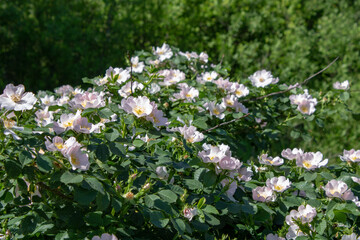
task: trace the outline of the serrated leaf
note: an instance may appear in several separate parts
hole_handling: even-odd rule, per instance
[[[119,131],[116,129],[110,129],[109,131],[104,134],[106,139],[111,142],[115,141],[120,135]]]
[[[83,176],[79,174],[74,174],[67,171],[68,172],[66,172],[61,176],[60,181],[64,183],[65,184],[75,183],[79,183],[83,181]]]
[[[170,190],[161,190],[158,194],[161,198],[167,202],[171,203],[176,202],[176,201],[178,197],[175,193]]]
[[[46,156],[41,155],[39,154],[36,159],[37,159],[37,165],[40,170],[44,172],[48,172],[53,169],[53,163],[51,159]]]
[[[89,184],[91,188],[101,193],[102,194],[104,194],[104,190],[103,186],[100,181],[99,182],[96,178],[92,177],[89,177],[84,180]]]
[[[169,220],[170,219],[165,218],[164,214],[162,212],[158,211],[154,211],[150,212],[150,222],[155,225],[155,226],[159,228],[163,228],[168,224]]]
[[[194,179],[187,179],[185,180],[185,184],[189,189],[194,190],[204,189],[203,188],[203,187],[202,183]]]
[[[133,142],[133,144],[134,146],[139,148],[139,147],[143,146],[145,142],[139,139],[135,139]]]
[[[185,232],[186,228],[186,226],[183,220],[179,218],[175,218],[177,219],[171,219],[171,221],[175,229],[181,234],[183,234]]]
[[[218,210],[213,206],[209,205],[208,205],[202,210],[205,212],[212,214],[219,214]]]

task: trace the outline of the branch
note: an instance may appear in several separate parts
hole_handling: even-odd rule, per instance
[[[338,56],[329,64],[324,68],[316,73],[312,75],[306,79],[301,83],[300,84],[298,83],[293,86],[292,86],[285,90],[271,93],[266,95],[250,99],[246,99],[240,102],[244,102],[255,101],[263,99],[267,97],[276,95],[281,94],[287,92],[291,90],[299,87],[306,84],[307,82],[313,78],[326,70],[332,65],[339,59],[339,56]]]
[[[37,185],[41,186],[40,187],[45,189],[51,192],[52,192],[62,198],[67,200],[71,201],[74,200],[70,197],[65,195],[58,190],[57,189],[53,189],[48,186],[42,182],[39,182]]]
[[[226,122],[221,123],[213,127],[202,132],[203,133],[205,133],[213,130],[221,126],[226,125],[241,119],[246,117],[250,115],[250,113],[247,114],[242,116],[231,120]]]
[[[127,52],[128,58],[130,65],[130,82],[131,80],[130,89],[130,97],[133,93],[133,81],[132,66],[131,57],[129,53],[130,52]]]

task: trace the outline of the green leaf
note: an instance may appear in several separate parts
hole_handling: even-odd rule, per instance
[[[203,182],[205,187],[209,187],[214,185],[216,183],[217,179],[217,175],[212,171],[210,171],[206,172],[206,173],[202,175],[202,182]]]
[[[94,226],[102,226],[103,224],[102,213],[101,211],[97,211],[95,212],[91,212],[85,215],[85,220],[89,225]]]
[[[115,142],[116,143],[111,142],[110,144],[109,142],[109,146],[112,153],[118,156],[125,156],[126,154],[126,150],[123,144],[122,144]]]
[[[22,165],[23,166],[24,166],[32,162],[33,162],[34,159],[32,157],[30,153],[26,151],[22,151],[19,156],[19,160]]]
[[[340,95],[340,99],[345,102],[346,101],[348,100],[350,96],[348,92],[342,92]]]
[[[104,194],[98,193],[96,197],[97,210],[102,211],[106,210],[110,203],[110,195],[107,193]]]
[[[154,225],[159,228],[163,228],[168,224],[169,220],[170,219],[165,218],[164,214],[162,212],[158,211],[153,211],[151,212],[150,213],[150,222]]]
[[[4,166],[5,166],[5,170],[9,178],[17,178],[21,173],[21,166],[16,162],[12,160],[6,160]]]
[[[183,220],[179,218],[175,218],[177,219],[171,219],[171,221],[175,229],[181,234],[183,234],[185,232],[186,228],[186,226]]]
[[[139,148],[140,147],[143,145],[144,145],[145,142],[139,139],[135,139],[133,142],[133,144],[134,146]]]
[[[198,201],[197,208],[200,209],[201,209],[205,203],[206,201],[205,197],[203,197]]]
[[[202,183],[196,180],[192,179],[185,179],[185,184],[188,188],[192,190],[196,190],[203,189],[203,187]]]
[[[37,159],[37,164],[39,169],[44,172],[48,172],[53,169],[53,163],[51,159],[49,157],[45,156],[39,154],[36,159]]]
[[[207,122],[208,117],[200,117],[202,118],[198,118],[192,122],[192,125],[200,129],[207,129],[209,128],[207,124],[206,125],[206,120]]]
[[[300,133],[296,131],[292,130],[290,133],[290,136],[295,139],[299,137],[300,135]]]
[[[317,173],[308,172],[304,174],[304,180],[308,182],[310,182],[316,179],[317,175]]]
[[[97,194],[97,192],[91,190],[87,190],[82,188],[76,188],[74,191],[74,200],[81,204],[86,206],[90,204],[95,198]]]
[[[68,171],[67,171],[61,176],[60,181],[63,182],[65,184],[75,183],[79,183],[83,181],[83,176],[79,174],[74,174]]]
[[[327,225],[327,223],[325,219],[321,219],[323,220],[317,225],[316,226],[316,230],[318,234],[322,235],[326,229]]]
[[[155,200],[160,199],[158,196],[154,195],[146,195],[145,198],[145,205],[150,208],[154,207],[154,204]]]
[[[208,205],[202,210],[205,212],[212,214],[216,214],[218,215],[219,213],[217,209],[213,206],[209,205]]]
[[[104,144],[100,144],[102,145],[98,145],[95,152],[97,158],[102,161],[106,161],[108,160],[110,155],[109,148]]]
[[[90,187],[93,189],[101,193],[102,194],[104,194],[104,190],[103,186],[96,178],[92,177],[88,177],[84,180],[90,185]]]
[[[172,203],[176,202],[177,198],[178,198],[176,194],[173,192],[169,190],[162,190],[158,193],[161,198],[167,202]]]
[[[105,108],[101,110],[100,109],[99,114],[101,118],[110,119],[113,114],[114,114],[109,108]]]
[[[106,139],[110,142],[112,142],[116,140],[120,135],[119,131],[117,129],[113,129],[113,128],[111,129],[107,132],[104,134]]]
[[[207,223],[213,226],[220,225],[220,221],[212,215],[207,213],[205,215],[205,219]]]

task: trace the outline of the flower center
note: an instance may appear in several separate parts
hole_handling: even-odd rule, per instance
[[[213,112],[215,115],[219,115],[220,114],[219,110],[215,109],[214,108]]]
[[[140,106],[136,106],[133,111],[138,115],[140,115],[144,114],[145,110],[144,108]]]
[[[64,146],[63,143],[57,142],[59,143],[54,143],[55,147],[59,149],[63,149]]]
[[[353,161],[356,161],[357,159],[357,157],[356,156],[352,156],[349,158]]]
[[[226,103],[231,106],[234,105],[234,102],[230,100],[226,100]]]
[[[80,163],[79,159],[75,154],[71,154],[70,159],[71,163],[74,165],[79,165]]]
[[[189,93],[187,93],[186,96],[186,98],[192,98],[192,95]]]
[[[69,127],[73,126],[73,121],[75,120],[71,120],[69,121],[68,121],[63,124],[65,128],[66,126],[66,128]]]
[[[305,168],[309,168],[313,165],[308,161],[304,161],[303,164],[303,165]]]
[[[276,189],[274,190],[281,191],[283,188],[283,186],[277,185],[276,184],[274,188]]]
[[[264,82],[265,80],[265,79],[261,77],[259,80],[260,82]]]
[[[14,127],[15,123],[15,121],[10,119],[8,120],[5,119],[4,121],[3,119],[4,125],[5,128],[10,129],[10,128]]]
[[[17,102],[19,102],[21,100],[21,96],[18,94],[12,94],[14,95],[10,95],[12,96],[10,97],[12,101]]]
[[[309,108],[305,105],[301,105],[303,106],[300,106],[300,110],[305,113],[308,113],[309,112]]]
[[[243,94],[244,93],[240,90],[236,90],[235,94],[238,96]]]

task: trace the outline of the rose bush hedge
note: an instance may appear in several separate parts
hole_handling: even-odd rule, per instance
[[[23,85],[8,84],[0,97],[2,127],[0,155],[1,183],[0,197],[2,233],[4,239],[193,239],[355,239],[359,229],[359,170],[360,152],[353,149],[344,151],[341,156],[325,156],[320,152],[311,152],[297,148],[277,150],[272,146],[281,138],[301,137],[305,140],[311,139],[311,132],[305,132],[303,128],[293,129],[294,124],[313,123],[322,128],[324,119],[333,114],[332,108],[342,108],[348,99],[349,82],[334,83],[334,89],[328,92],[304,88],[312,77],[290,86],[267,70],[260,70],[245,79],[233,79],[220,64],[211,64],[206,53],[183,52],[164,44],[149,51],[141,51],[128,58],[128,68],[109,68],[103,77],[82,80],[90,87],[86,90],[65,85],[52,92],[41,91],[35,95],[26,91]]]

